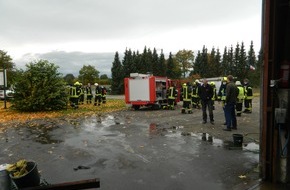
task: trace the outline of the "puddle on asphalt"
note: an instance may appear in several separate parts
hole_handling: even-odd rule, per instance
[[[171,127],[165,126],[160,126],[154,123],[150,123],[152,124],[149,124],[149,135],[152,136],[163,136],[176,138],[184,136],[189,136],[194,137],[203,141],[207,142],[212,145],[218,147],[222,147],[226,149],[233,150],[241,150],[255,153],[259,154],[259,144],[252,142],[247,143],[243,143],[241,142],[237,144],[234,140],[232,141],[224,141],[213,136],[207,133],[195,133],[185,132],[181,130],[185,127],[181,126],[175,126]]]
[[[53,124],[50,123],[46,124],[40,124],[34,123],[27,126],[24,128],[21,127],[17,129],[19,136],[20,134],[22,139],[23,138],[31,139],[36,142],[43,144],[57,144],[63,142],[62,140],[56,139],[56,138],[51,132],[59,128]],[[27,130],[24,130],[25,129]]]
[[[223,147],[230,150],[235,150],[235,149],[247,151],[255,153],[259,153],[259,145],[253,142],[245,143],[241,144],[240,146],[236,146],[232,141],[224,141],[220,139],[214,137],[207,133],[198,133],[184,132],[184,127],[182,126],[159,125],[155,123],[147,124],[142,123],[126,125],[124,121],[112,115],[94,115],[91,117],[87,118],[81,122],[75,130],[77,130],[77,133],[73,132],[65,141],[73,145],[77,141],[81,139],[86,139],[86,141],[97,141],[95,140],[101,141],[109,139],[118,141],[117,139],[121,140],[125,138],[128,134],[123,133],[120,129],[129,127],[133,128],[132,125],[135,127],[135,131],[131,131],[132,135],[138,135],[151,138],[165,137],[170,138],[174,138],[183,140],[185,139],[181,137],[189,136],[193,137],[198,140],[204,141],[213,146],[219,147]],[[54,138],[58,135],[53,135],[52,131],[58,128],[57,126],[46,126],[42,124],[31,127],[27,127],[27,132],[26,137],[31,139],[42,144],[54,144],[64,142]],[[60,134],[57,131],[56,134]],[[148,126],[146,129],[146,125]]]

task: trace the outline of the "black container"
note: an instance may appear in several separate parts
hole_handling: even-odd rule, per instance
[[[233,136],[234,146],[241,147],[243,142],[243,135],[241,134],[233,134]]]
[[[38,171],[37,166],[35,162],[27,162],[27,166],[26,169],[28,172],[28,173],[22,176],[18,177],[13,177],[10,173],[10,176],[13,181],[18,188],[22,188],[31,187],[39,186],[40,184],[40,176]]]
[[[3,190],[10,190],[11,184],[9,175],[7,171],[5,170],[1,170],[0,173],[0,189]]]

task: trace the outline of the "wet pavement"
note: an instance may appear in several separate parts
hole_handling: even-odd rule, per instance
[[[198,189],[246,189],[254,185],[259,178],[258,168],[259,156],[259,128],[257,122],[260,113],[246,114],[238,119],[239,127],[237,131],[227,132],[222,130],[224,117],[220,105],[216,105],[215,116],[215,125],[201,123],[201,110],[194,110],[192,114],[180,114],[180,105],[177,110],[153,110],[147,109],[136,111],[128,110],[106,114],[96,114],[82,118],[73,119],[69,118],[46,119],[29,121],[21,125],[12,126],[0,132],[0,144],[1,148],[0,163],[12,163],[22,159],[32,160],[36,162],[42,178],[51,184],[95,178],[100,178],[101,189]],[[235,133],[243,134],[243,143],[237,147],[233,142],[233,137]],[[253,102],[257,108],[258,102]]]

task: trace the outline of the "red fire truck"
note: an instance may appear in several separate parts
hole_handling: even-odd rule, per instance
[[[176,85],[178,92],[178,97],[176,102],[180,102],[179,101],[180,90],[177,88],[181,85],[178,85],[178,81],[173,81],[165,77],[160,77],[147,74],[131,73],[129,77],[124,79],[125,96],[125,100],[126,104],[131,104],[134,109],[137,110],[142,106],[151,107],[154,109],[159,109],[167,105],[167,95],[166,97],[167,89],[172,85]]]

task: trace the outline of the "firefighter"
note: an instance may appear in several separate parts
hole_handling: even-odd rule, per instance
[[[105,87],[103,86],[101,86],[101,95],[102,103],[105,104],[106,102],[106,95],[107,91]]]
[[[244,88],[243,87],[240,81],[236,81],[235,83],[239,91],[236,104],[236,108],[237,116],[241,116],[243,105],[244,100],[245,96]]]
[[[94,106],[98,106],[96,105],[100,106],[101,105],[102,97],[101,87],[98,85],[98,83],[93,84],[95,85],[95,97]]]
[[[225,108],[226,92],[227,81],[227,77],[223,77],[221,85],[219,89],[218,96],[217,95],[219,103],[221,100],[222,104],[222,105],[224,113],[225,115],[225,111],[224,107]],[[226,125],[226,122],[224,122],[224,125]]]
[[[86,100],[87,104],[91,104],[92,103],[92,99],[93,95],[92,94],[91,84],[89,82],[85,89],[86,96]]]
[[[80,92],[79,95],[79,104],[84,104],[84,87],[81,82],[79,85]]]
[[[77,80],[77,82],[75,82],[73,86],[70,87],[70,91],[69,93],[70,97],[69,99],[71,103],[71,107],[76,108],[74,109],[78,108],[79,99],[80,89],[80,84]]]
[[[170,86],[167,91],[168,106],[166,107],[170,110],[175,110],[175,106],[176,100],[178,94],[177,90],[174,85],[172,86]]]
[[[249,83],[249,80],[248,79],[244,79],[244,87],[245,95],[244,104],[245,108],[244,113],[252,113],[252,106],[253,92],[252,88]]]
[[[215,82],[210,82],[210,84],[213,90],[212,105],[212,109],[215,110],[215,106],[214,103],[215,105],[215,100],[217,100],[217,95]]]
[[[191,85],[190,87],[189,83],[184,83],[182,87],[182,91],[183,105],[181,112],[182,113],[192,113],[191,104]]]
[[[195,81],[194,83],[193,81],[192,90],[192,108],[200,108],[199,103],[198,87],[199,83]]]

